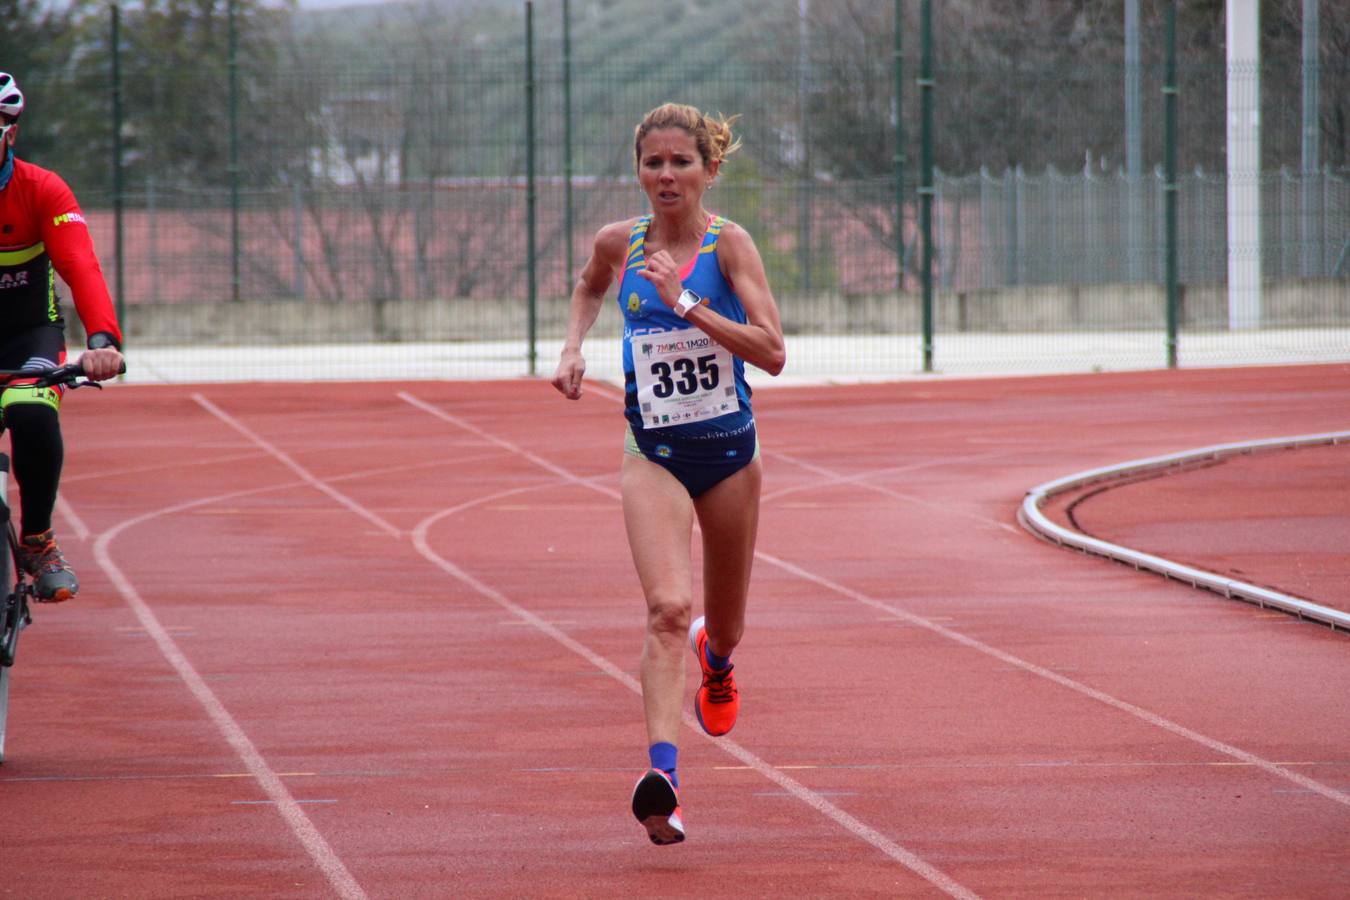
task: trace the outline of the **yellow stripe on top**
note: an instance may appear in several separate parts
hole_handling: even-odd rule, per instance
[[[0,266],[11,266],[20,265],[28,262],[45,252],[45,245],[41,241],[36,244],[21,250],[14,251],[0,252]]]
[[[48,321],[55,323],[60,319],[60,313],[55,289],[56,281],[53,264],[48,259],[46,280],[48,289],[47,306]]]
[[[707,229],[707,234],[706,243],[700,247],[699,253],[703,254],[710,253],[715,251],[720,232],[726,221],[722,216],[714,216]]]
[[[645,241],[645,236],[651,221],[651,216],[643,216],[636,221],[631,232],[625,267],[625,271],[640,269],[645,265],[645,254],[643,248]]]

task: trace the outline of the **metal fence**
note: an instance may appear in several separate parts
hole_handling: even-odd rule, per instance
[[[974,175],[937,179],[941,287],[958,290],[1032,284],[1098,284],[1160,282],[1163,278],[1163,172],[1157,169],[1145,180],[1133,181],[1120,172],[1097,172],[1028,174],[1019,167],[996,175],[986,170]],[[1286,169],[1262,179],[1262,270],[1271,281],[1350,278],[1350,180],[1327,169],[1307,176]],[[1182,281],[1192,285],[1226,280],[1227,182],[1225,176],[1197,171],[1178,177],[1179,211],[1183,224],[1180,267]],[[1129,225],[1132,208],[1141,221],[1137,239],[1133,239]]]
[[[670,98],[736,114],[746,148],[729,160],[706,205],[747,227],[763,254],[799,371],[834,377],[904,375],[922,368],[916,145],[920,139],[914,52],[885,55],[892,36],[883,34],[851,75],[821,48],[773,61],[743,55],[667,60],[656,74],[641,54],[597,49],[568,62],[551,49],[534,57],[522,41],[506,50],[372,64],[241,59],[235,68],[247,87],[227,155],[215,117],[196,121],[188,113],[156,141],[146,124],[125,153],[118,186],[77,184],[107,270],[116,269],[131,347],[183,356],[221,347],[220,371],[300,345],[438,345],[458,362],[443,374],[494,375],[546,371],[564,330],[569,285],[600,224],[643,212],[646,203],[632,174],[632,128],[647,110]],[[1124,64],[1079,62],[1066,107],[1019,133],[1019,109],[973,111],[969,97],[1004,89],[1008,71],[963,60],[944,72],[942,36],[936,41],[939,98],[949,85],[952,106],[937,108],[936,158],[1045,159],[1044,143],[1079,147],[1080,168],[987,164],[971,172],[937,173],[934,189],[935,328],[939,371],[1046,369],[1048,352],[1077,369],[1163,365],[1166,319],[1162,166],[1135,177],[1076,117],[1084,97],[1119,104]],[[1328,165],[1309,173],[1279,167],[1261,176],[1262,334],[1280,333],[1278,359],[1350,359],[1350,172]],[[1177,182],[1182,327],[1191,342],[1182,363],[1269,361],[1250,333],[1231,334],[1226,310],[1227,178],[1192,166]],[[1183,66],[1182,95],[1190,88],[1222,103],[1223,70],[1210,50]],[[1060,66],[1018,67],[1017,90],[1052,99],[1065,92]],[[1183,105],[1183,147],[1223,143],[1212,114],[1186,119]],[[372,349],[360,376],[403,377],[409,373]],[[1146,100],[1145,150],[1159,157],[1158,100]],[[1144,64],[1145,97],[1156,99],[1163,75],[1156,52]],[[594,334],[616,334],[619,316],[607,310]],[[944,135],[965,143],[944,154]]]
[[[242,195],[242,294],[250,300],[345,301],[524,298],[528,293],[522,236],[526,227],[524,178],[454,178],[431,182],[253,190]],[[1036,285],[1096,285],[1160,283],[1163,277],[1162,173],[1134,183],[1121,172],[1029,175],[1021,169],[936,178],[935,243],[939,288],[948,292]],[[223,191],[157,189],[153,182],[128,193],[122,222],[130,306],[220,302],[229,296],[232,254],[229,199]],[[892,232],[894,182],[878,180],[843,184],[819,182],[809,188],[811,294],[864,295],[896,292],[899,269]],[[1263,185],[1263,271],[1271,281],[1350,279],[1350,180],[1329,171],[1306,178],[1287,171],[1265,177]],[[569,236],[581,255],[599,224],[640,211],[642,203],[634,178],[574,179],[572,191],[577,211],[570,223],[564,220],[560,178],[537,184],[539,245],[544,264],[538,287],[546,298],[566,295],[571,271],[561,250]],[[800,182],[740,181],[710,194],[708,203],[737,220],[754,217],[777,293],[802,294],[796,238],[802,231]],[[1223,175],[1195,172],[1179,178],[1182,281],[1188,284],[1220,283],[1226,279],[1226,181]],[[111,217],[96,218],[95,235],[102,246],[112,245]],[[90,209],[107,210],[107,197],[90,191],[83,200]],[[1127,227],[1132,206],[1142,218],[1137,241]],[[906,291],[914,288],[912,251],[907,254]]]

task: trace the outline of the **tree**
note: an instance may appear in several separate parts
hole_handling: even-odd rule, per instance
[[[22,120],[20,154],[24,158],[62,172],[73,184],[88,180],[79,164],[81,154],[72,141],[61,139],[69,132],[71,104],[83,105],[71,85],[72,61],[76,59],[77,25],[85,12],[85,5],[77,2],[68,6],[58,6],[38,0],[0,0],[0,20],[5,23],[0,33],[0,65],[15,78],[25,95],[26,109]]]

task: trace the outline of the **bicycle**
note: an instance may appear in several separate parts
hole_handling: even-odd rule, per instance
[[[20,565],[20,543],[9,505],[7,492],[10,461],[8,454],[0,451],[0,516],[3,520],[8,542],[8,553],[0,552],[0,582],[6,594],[0,614],[0,763],[3,763],[7,728],[10,671],[16,659],[18,638],[21,632],[32,623],[31,604],[43,602],[36,597],[32,578]],[[0,370],[0,394],[16,380],[33,380],[37,387],[63,386],[70,390],[90,386],[102,389],[102,384],[86,379],[80,363],[76,360],[58,367]],[[0,434],[4,426],[0,422]]]

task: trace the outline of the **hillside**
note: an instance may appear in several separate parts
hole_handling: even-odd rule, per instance
[[[791,0],[748,0],[737,4],[708,0],[574,0],[570,5],[573,62],[577,65],[592,65],[616,58],[640,58],[647,61],[675,54],[685,66],[694,61],[720,65],[741,57],[748,46],[763,41],[766,34],[795,27],[796,3]],[[525,40],[524,0],[411,0],[401,3],[356,4],[334,8],[302,9],[295,13],[295,31],[300,38],[347,49],[349,61],[356,64],[386,61],[390,52],[450,53],[457,48],[474,48],[489,58],[520,57]],[[561,0],[539,0],[534,5],[534,30],[539,61],[561,58],[562,50]]]
[[[415,2],[300,11],[293,20],[307,77],[338,78],[348,92],[400,98],[412,90],[421,96],[413,103],[428,120],[447,114],[454,118],[437,144],[454,146],[448,175],[494,176],[520,170],[520,160],[506,158],[503,148],[519,148],[524,120],[525,18],[522,0],[419,0]],[[785,87],[747,51],[772,55],[775,44],[796,40],[796,3],[791,0],[758,0],[737,4],[698,0],[572,0],[572,90],[574,166],[578,174],[602,175],[628,169],[621,139],[645,111],[670,99],[729,114],[766,110]],[[561,1],[535,3],[535,72],[541,172],[559,174],[563,93]],[[745,128],[772,127],[763,114],[747,116]]]

